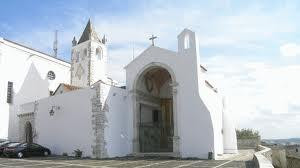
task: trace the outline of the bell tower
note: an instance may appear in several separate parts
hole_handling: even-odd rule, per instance
[[[100,80],[105,81],[107,78],[106,73],[107,55],[107,51],[106,40],[105,36],[100,40],[90,20],[89,20],[78,42],[76,40],[74,36],[72,43],[71,62],[71,85],[82,87],[87,87],[91,85]]]
[[[178,53],[181,55],[186,56],[199,57],[199,43],[197,38],[196,33],[188,29],[185,29],[177,36],[178,40]]]

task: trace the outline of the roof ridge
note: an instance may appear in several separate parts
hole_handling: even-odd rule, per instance
[[[19,44],[21,43],[17,42],[4,38],[2,39],[8,42],[12,43],[21,47],[23,47],[30,50],[34,51],[47,56],[57,60],[60,61],[64,62],[65,63],[69,64],[71,63],[67,61],[60,58],[54,57],[51,55],[46,53],[30,47],[28,46],[23,45],[25,44]]]

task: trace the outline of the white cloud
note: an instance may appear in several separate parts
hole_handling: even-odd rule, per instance
[[[299,109],[300,101],[300,79],[295,78],[300,71],[300,65],[295,65],[279,66],[260,62],[256,62],[244,60],[231,59],[227,56],[216,56],[205,61],[208,67],[209,77],[216,82],[217,87],[227,96],[228,102],[228,109],[230,109],[235,120],[239,128],[254,128],[259,130],[264,138],[281,138],[294,137],[300,134],[298,127],[300,124],[300,107]]]
[[[293,43],[287,43],[280,46],[280,52],[282,56],[289,57],[293,57],[300,56],[300,45]]]

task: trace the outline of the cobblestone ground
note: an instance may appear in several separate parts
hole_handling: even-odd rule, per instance
[[[252,168],[253,166],[252,161],[246,161],[224,160],[186,160],[168,159],[146,158],[139,158],[113,159],[105,160],[83,159],[77,160],[79,159],[56,157],[48,157],[40,158],[35,157],[31,158],[22,159],[8,158],[0,158],[0,167],[11,168]]]

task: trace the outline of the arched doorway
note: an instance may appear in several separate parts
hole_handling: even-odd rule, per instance
[[[30,143],[34,142],[33,141],[33,132],[32,134],[33,130],[32,132],[32,126],[30,122],[26,122],[25,127],[25,142]]]
[[[136,117],[135,121],[137,122],[137,134],[138,146],[139,152],[145,153],[146,152],[173,152],[174,123],[173,93],[173,85],[172,77],[168,70],[162,67],[158,66],[152,66],[143,71],[139,76],[135,84],[135,97]]]

